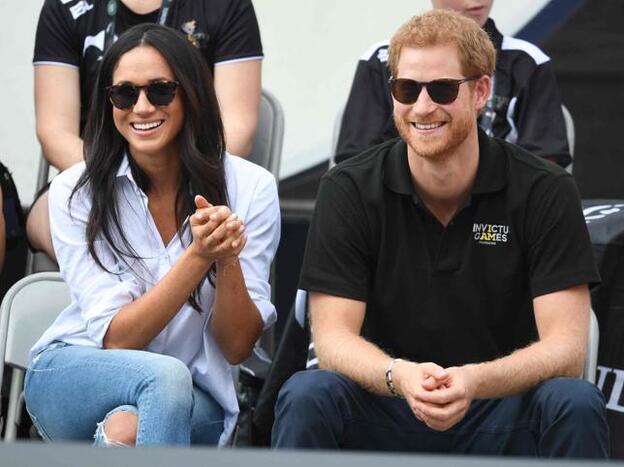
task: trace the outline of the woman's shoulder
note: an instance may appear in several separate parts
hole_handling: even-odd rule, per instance
[[[236,156],[226,153],[224,157],[224,163],[226,175],[226,180],[228,184],[235,179],[238,185],[247,185],[259,183],[264,184],[271,183],[275,183],[275,178],[271,172],[256,164],[247,160],[242,157]]]
[[[66,198],[73,190],[85,169],[85,164],[84,161],[74,165],[55,176],[50,185],[50,198],[56,198],[61,197]]]

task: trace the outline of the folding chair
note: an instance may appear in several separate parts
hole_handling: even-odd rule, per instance
[[[569,110],[566,106],[562,104],[561,106],[566,128],[567,137],[570,154],[572,161],[565,169],[571,174],[573,169],[573,164],[575,145],[575,126],[573,118]]]
[[[14,441],[21,416],[23,400],[23,383],[25,370],[30,361],[29,352],[31,347],[51,324],[58,315],[70,302],[69,290],[58,272],[42,272],[25,277],[12,286],[6,294],[0,307],[0,387],[2,383],[5,364],[12,368],[12,374],[6,424],[5,441]]]
[[[281,161],[284,133],[284,114],[283,109],[276,97],[264,88],[261,93],[258,122],[254,143],[248,159],[268,170],[278,179]]]

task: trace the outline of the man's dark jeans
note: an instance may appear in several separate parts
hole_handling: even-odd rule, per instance
[[[608,429],[603,395],[595,386],[583,380],[570,378],[556,378],[540,384],[522,396],[473,401],[464,419],[449,430],[442,432],[431,429],[417,420],[403,399],[374,395],[341,374],[322,370],[299,372],[289,379],[281,390],[276,407],[276,418],[272,436],[272,446],[280,448],[306,448],[402,451],[437,453],[465,453],[485,455],[510,455],[552,457],[608,458]]]

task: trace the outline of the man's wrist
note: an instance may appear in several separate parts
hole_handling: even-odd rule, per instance
[[[391,395],[397,397],[403,397],[396,385],[396,379],[394,378],[393,371],[397,363],[404,361],[399,358],[395,358],[390,361],[387,367],[385,374],[385,380],[386,386]]]

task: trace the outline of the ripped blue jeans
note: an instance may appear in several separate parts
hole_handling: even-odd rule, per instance
[[[172,357],[145,351],[127,350],[111,350],[55,343],[34,358],[26,373],[25,384],[26,406],[34,424],[44,438],[53,441],[86,441],[95,439],[95,445],[118,445],[113,441],[108,439],[104,429],[106,419],[115,412],[125,411],[138,415],[136,445],[169,445],[216,444],[223,430],[224,411],[211,396],[194,385],[189,371],[185,364]]]

